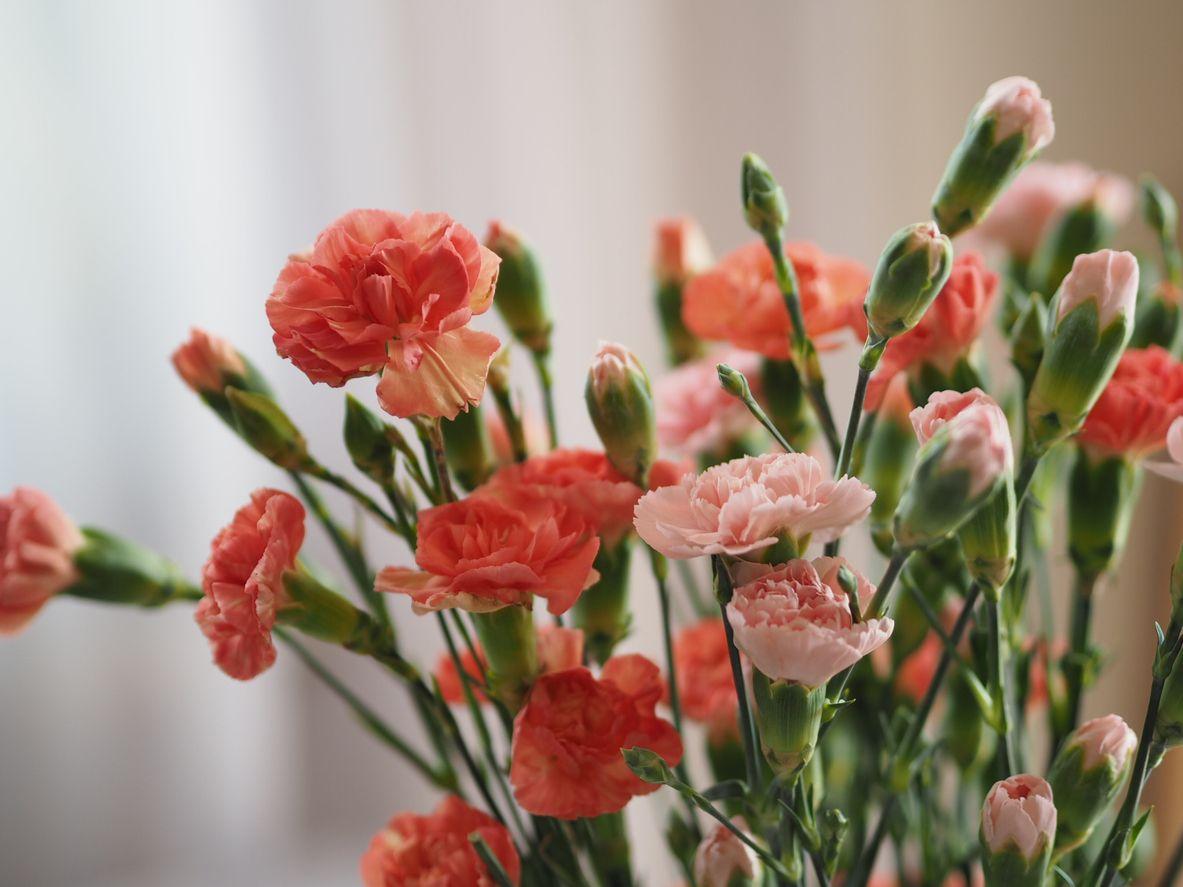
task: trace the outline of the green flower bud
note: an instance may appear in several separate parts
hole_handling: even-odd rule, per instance
[[[1171,351],[1176,351],[1175,343],[1179,339],[1182,292],[1167,280],[1160,282],[1140,298],[1136,306],[1134,331],[1130,341],[1130,348],[1145,348],[1156,345]]]
[[[900,378],[889,385],[883,401],[873,420],[866,423],[869,429],[862,452],[862,462],[857,475],[876,492],[876,497],[871,507],[870,524],[872,538],[876,546],[885,556],[889,556],[893,545],[892,522],[896,509],[910,476],[910,468],[918,447],[914,431],[908,416],[912,406],[904,380]]]
[[[1086,722],[1069,736],[1059,750],[1049,770],[1048,781],[1052,788],[1058,815],[1055,848],[1056,854],[1062,854],[1084,843],[1097,823],[1116,797],[1128,777],[1138,742],[1136,735],[1119,716],[1112,714]]]
[[[585,391],[585,399],[590,416],[611,464],[626,477],[643,488],[647,488],[648,472],[657,451],[654,405],[648,377],[637,358],[623,346],[614,343],[602,342],[589,371]]]
[[[758,671],[752,670],[752,685],[760,737],[765,756],[775,773],[786,775],[797,772],[809,762],[817,743],[825,701],[825,686],[807,687],[799,683],[770,679]]]
[[[388,435],[386,423],[351,394],[346,394],[346,407],[343,432],[344,441],[351,460],[357,469],[380,485],[390,484],[395,467],[395,448]]]
[[[443,420],[442,427],[446,458],[452,472],[463,488],[470,491],[475,489],[486,481],[496,468],[488,432],[480,405],[474,405],[466,412],[459,413],[454,420]]]
[[[1146,223],[1162,240],[1173,242],[1177,239],[1178,229],[1178,208],[1173,196],[1162,184],[1152,177],[1146,176],[1141,181],[1141,187],[1143,214]]]
[[[94,528],[83,528],[84,544],[74,553],[74,564],[80,579],[64,592],[79,597],[111,603],[151,607],[161,605],[179,597],[197,598],[201,591],[191,586],[177,567],[156,553],[136,543]]]
[[[1081,445],[1077,451],[1068,486],[1068,541],[1070,558],[1081,575],[1098,577],[1114,566],[1127,538],[1140,475],[1134,463],[1121,456],[1100,455]]]
[[[585,643],[589,658],[601,664],[607,661],[616,645],[628,635],[632,623],[628,605],[628,579],[631,550],[629,539],[625,539],[612,546],[601,544],[593,566],[600,575],[600,580],[581,594],[573,609],[574,626],[584,631]]]
[[[958,670],[949,676],[948,706],[944,720],[944,735],[950,754],[956,762],[962,773],[973,773],[993,759],[997,742],[997,733],[988,726],[967,680]]]
[[[766,239],[779,239],[788,219],[789,211],[784,193],[764,161],[757,155],[748,152],[743,158],[741,176],[741,194],[745,217],[749,227]]]
[[[553,320],[549,312],[540,266],[532,249],[516,230],[498,221],[492,221],[486,235],[485,246],[501,258],[494,303],[513,336],[533,353],[549,353]]]
[[[1138,284],[1138,263],[1131,253],[1103,250],[1093,254],[1078,256],[1054,299],[1045,350],[1032,384],[1028,402],[1028,441],[1035,454],[1043,453],[1052,445],[1077,431],[1111,377],[1132,332],[1132,319]]]
[[[703,356],[706,350],[702,341],[687,328],[682,317],[683,290],[691,279],[707,269],[712,263],[710,248],[698,223],[690,218],[671,218],[658,221],[655,231],[654,263],[655,297],[670,364],[676,366]]]
[[[814,436],[816,428],[813,419],[813,414],[806,395],[805,386],[797,367],[792,361],[765,358],[761,363],[761,389],[770,419],[793,447],[802,452],[806,451]]]
[[[1023,381],[1025,388],[1029,389],[1037,371],[1045,349],[1048,318],[1046,306],[1038,295],[1030,295],[1008,334],[1011,344],[1011,361]]]
[[[1070,271],[1076,256],[1095,252],[1111,241],[1115,230],[1114,221],[1095,200],[1090,199],[1066,212],[1049,234],[1042,240],[1030,264],[1029,280],[1033,289],[1043,293],[1054,293]]]
[[[289,600],[288,604],[278,611],[277,618],[280,623],[291,626],[310,636],[329,643],[340,644],[354,648],[354,642],[362,631],[370,629],[369,618],[343,597],[321,583],[305,570],[297,569],[286,572],[282,578]]]
[[[893,235],[881,254],[866,296],[865,308],[871,336],[886,339],[910,330],[918,323],[948,279],[952,268],[953,248],[950,240],[931,221],[903,227]]]
[[[1009,77],[992,84],[972,113],[962,140],[951,156],[933,199],[932,215],[946,235],[953,236],[976,224],[985,216],[994,201],[1018,170],[1052,140],[1054,129],[1050,104],[1042,98],[1039,88],[1034,82],[1021,77]]]
[[[513,604],[488,612],[472,614],[474,625],[487,660],[491,690],[510,710],[516,712],[523,702],[527,692],[540,672],[534,623],[531,610],[527,606]]]
[[[650,784],[665,785],[675,781],[674,773],[665,761],[656,753],[648,749],[639,747],[634,747],[620,750],[626,763],[635,775],[642,780]]]
[[[225,392],[227,387],[268,395],[270,391],[265,381],[251,363],[228,341],[197,328],[193,328],[188,339],[172,353],[171,360],[179,376],[221,419],[233,428],[235,424]]]
[[[1183,617],[1183,547],[1181,547],[1172,568],[1170,580],[1170,594],[1173,612]]]
[[[305,439],[290,419],[273,399],[265,395],[228,388],[226,393],[239,435],[254,449],[277,466],[290,470],[298,470],[307,466],[310,460]]]
[[[1006,477],[992,494],[958,530],[965,560],[971,576],[979,583],[988,597],[996,601],[1015,565],[1017,536],[1016,503],[1014,488],[1011,478]]]

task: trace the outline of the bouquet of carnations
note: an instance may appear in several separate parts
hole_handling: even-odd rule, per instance
[[[714,262],[698,225],[684,218],[660,222],[655,236],[655,300],[672,368],[655,382],[626,346],[604,342],[591,361],[583,397],[603,449],[559,447],[550,360],[552,324],[539,259],[515,229],[494,221],[483,243],[448,215],[357,210],[335,221],[285,264],[265,305],[277,352],[316,384],[376,377],[376,410],[347,394],[342,435],[356,475],[322,464],[254,366],[228,342],[197,329],[172,357],[179,376],[236,436],[289,475],[292,491],[259,488],[215,536],[199,582],[130,539],[73,524],[44,492],[19,487],[0,501],[0,631],[20,631],[49,600],[62,596],[144,607],[190,602],[217,668],[248,681],[274,665],[279,645],[321,679],[372,734],[443,795],[435,812],[400,812],[375,834],[360,863],[364,885],[631,885],[635,861],[622,811],[634,798],[664,789],[666,851],[698,887],[819,884],[1108,885],[1136,879],[1152,849],[1142,790],[1167,749],[1183,741],[1183,565],[1172,575],[1170,624],[1160,627],[1141,736],[1114,714],[1081,723],[1081,703],[1102,663],[1090,639],[1091,601],[1121,554],[1143,464],[1177,479],[1183,476],[1183,326],[1179,318],[1183,270],[1173,198],[1149,178],[1140,197],[1160,253],[1142,264],[1108,244],[1136,201],[1129,182],[1079,165],[1030,162],[1053,138],[1052,110],[1034,82],[1015,76],[992,84],[974,110],[933,196],[932,218],[893,233],[873,269],[786,238],[787,197],[758,156],[742,159],[742,213],[757,239]],[[404,690],[429,742],[413,743],[323,665],[315,644],[337,645],[375,662]],[[1046,566],[1049,505],[1058,488],[1066,491],[1068,553],[1076,578],[1066,630],[1058,632]],[[617,651],[630,629],[630,591],[631,560],[652,573],[664,644],[656,658]],[[325,485],[344,492],[373,525],[407,543],[415,564],[373,565],[358,533],[321,498]],[[845,428],[831,408],[819,353],[839,348],[846,336],[863,342]],[[509,347],[471,323],[493,305],[538,375],[539,411],[509,382]],[[405,656],[398,634],[415,618],[435,623],[444,653],[431,671]],[[308,522],[327,534],[343,569],[341,583],[300,557]],[[880,554],[846,559],[841,544],[862,525]],[[1010,360],[988,367],[975,345],[986,334]],[[699,773],[685,765],[689,742],[701,744]],[[1173,459],[1143,461],[1166,445]]]

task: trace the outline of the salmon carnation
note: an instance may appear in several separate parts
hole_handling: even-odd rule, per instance
[[[54,501],[41,491],[28,487],[16,487],[8,496],[0,497],[0,635],[14,634],[27,625],[49,599],[75,582],[78,576],[72,557],[84,541],[80,532]]]
[[[930,365],[946,376],[951,373],[958,361],[966,355],[979,336],[990,315],[998,289],[999,276],[988,269],[979,254],[973,252],[957,256],[948,280],[917,326],[905,333],[889,340],[879,365],[869,383],[866,398],[866,409],[875,410],[880,406],[888,385],[898,373]]]
[[[690,456],[722,453],[757,424],[745,404],[724,390],[719,381],[717,364],[724,363],[743,373],[755,389],[759,379],[760,362],[758,356],[750,352],[736,350],[685,363],[658,380],[654,387],[658,439],[662,446]]]
[[[738,348],[755,351],[773,359],[788,359],[791,324],[785,302],[775,279],[772,260],[763,242],[754,242],[729,253],[712,269],[692,279],[684,290],[683,321],[691,332],[704,339],[727,341]],[[835,334],[847,328],[862,340],[868,331],[861,305],[871,277],[865,266],[851,259],[827,255],[811,243],[786,243],[785,251],[795,267],[806,331],[820,349],[840,345]]]
[[[815,458],[802,453],[783,453],[739,458],[711,468],[698,475],[686,475],[678,484],[649,492],[636,504],[635,525],[642,540],[666,556],[681,559],[716,554],[739,556],[761,552],[786,536],[796,542],[799,550],[808,539],[825,543],[839,537],[849,526],[866,518],[875,494],[868,486],[853,478],[832,479]]]
[[[580,666],[583,660],[584,635],[582,630],[553,626],[542,626],[536,633],[538,660],[542,674]],[[450,654],[445,652],[440,658],[434,675],[443,698],[450,704],[465,704],[466,700],[460,674]],[[459,653],[460,663],[472,687],[477,702],[484,702],[488,699],[482,689],[488,661],[479,643],[475,645],[475,657],[472,651],[465,649]]]
[[[364,887],[402,887],[406,885],[422,885],[426,887],[496,887],[496,883],[468,838],[474,833],[482,837],[513,883],[518,884],[521,874],[521,863],[508,830],[493,818],[455,796],[449,796],[429,815],[402,813],[391,819],[386,828],[376,834],[361,861],[361,876]]]
[[[672,217],[660,219],[656,222],[653,261],[654,274],[659,282],[681,284],[709,267],[712,259],[711,252],[704,233],[696,220],[689,217]]]
[[[174,368],[189,388],[198,393],[222,392],[230,380],[246,377],[247,371],[245,362],[231,344],[226,340],[194,327],[188,339],[174,351],[171,358]]]
[[[984,845],[994,854],[1014,850],[1027,860],[1038,857],[1055,838],[1057,815],[1050,785],[1040,777],[1024,774],[1018,774],[997,782],[986,796],[981,815],[981,833]]]
[[[948,425],[948,442],[940,463],[948,470],[965,470],[969,476],[969,494],[974,497],[995,482],[1001,474],[1014,472],[1013,444],[1005,415],[996,401],[977,387],[967,392],[947,391],[934,392],[926,404],[913,410],[910,417],[919,442],[923,445],[941,429]]]
[[[775,568],[736,588],[726,613],[734,633],[736,646],[748,656],[755,668],[770,679],[793,682],[816,688],[889,640],[894,626],[893,620],[885,617],[853,621],[849,599],[838,580],[839,569],[850,566],[843,558],[819,557],[812,560],[797,559]],[[875,589],[866,578],[851,569],[857,579],[861,607],[869,603]]]
[[[1112,377],[1087,417],[1078,439],[1080,443],[1107,454],[1120,454],[1138,458],[1165,446],[1172,423],[1183,414],[1183,365],[1162,347],[1152,346],[1145,349],[1127,349],[1122,355]]]
[[[195,621],[210,642],[215,663],[229,676],[241,680],[251,679],[269,668],[275,661],[276,653],[271,634],[278,612],[288,603],[283,581],[284,573],[293,568],[304,539],[304,508],[293,496],[277,490],[264,488],[252,493],[250,502],[237,511],[231,523],[217,534],[211,545],[211,551],[202,573],[203,598],[196,608]]]
[[[708,617],[680,631],[674,641],[674,662],[683,713],[689,718],[705,725],[711,738],[716,741],[737,734],[737,717],[738,703],[731,669],[724,625],[720,617]]]
[[[534,595],[544,598],[552,615],[565,613],[598,576],[591,567],[600,543],[582,517],[559,502],[538,500],[527,513],[487,497],[476,496],[421,512],[416,560],[421,571],[389,566],[376,577],[377,591],[406,594],[413,599],[415,613],[454,608],[487,613],[514,604],[531,605]]]
[[[592,817],[620,811],[632,797],[654,792],[659,786],[644,782],[630,771],[620,750],[637,746],[652,750],[673,767],[683,758],[682,742],[671,724],[654,713],[664,691],[658,668],[643,656],[633,654],[608,659],[598,680],[587,668],[579,667],[540,676],[515,722],[511,758],[510,780],[520,806],[531,814],[568,819]]]
[[[340,387],[349,379],[382,373],[377,392],[382,409],[398,417],[421,415],[450,418],[481,399],[488,366],[499,344],[494,336],[467,328],[470,318],[487,310],[492,301],[500,260],[467,230],[442,213],[404,215],[378,210],[354,210],[334,222],[319,235],[311,252],[292,256],[280,274],[266,306],[278,354],[290,360],[313,381]]]

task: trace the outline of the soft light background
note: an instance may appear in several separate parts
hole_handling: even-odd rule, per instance
[[[342,465],[339,394],[307,382],[273,354],[261,304],[287,252],[304,246],[327,221],[353,206],[444,209],[479,232],[496,215],[530,233],[544,258],[556,311],[560,422],[567,442],[593,441],[581,404],[582,373],[599,337],[624,341],[656,368],[661,356],[646,272],[650,223],[662,213],[697,214],[720,252],[746,239],[737,203],[738,159],[746,149],[764,154],[792,201],[791,233],[871,262],[893,229],[926,216],[927,201],[970,108],[990,81],[1017,72],[1036,78],[1054,103],[1058,133],[1049,158],[1078,158],[1132,176],[1152,169],[1178,194],[1183,187],[1183,119],[1175,111],[1183,78],[1183,13],[1176,3],[698,2],[234,2],[7,2],[0,4],[0,305],[0,490],[22,482],[48,489],[82,522],[100,523],[163,550],[195,575],[212,535],[254,486],[283,479],[234,440],[171,375],[166,355],[193,322],[226,334],[257,360],[323,456]],[[64,602],[50,606],[25,635],[0,645],[0,885],[350,885],[367,838],[392,813],[434,802],[287,654],[265,678],[240,686],[210,667],[206,647],[183,608],[144,614]],[[1098,635],[1115,652],[1089,712],[1113,709],[1140,723],[1155,616],[1162,616],[1165,574],[1182,531],[1178,494],[1151,480],[1121,578],[1099,603]],[[396,719],[405,698],[366,664],[335,656],[333,663]],[[1178,834],[1180,813],[1167,803],[1182,770],[1168,761],[1154,785],[1164,842]],[[658,653],[653,592],[638,575],[636,648]],[[434,636],[402,613],[407,643],[426,662],[436,655]],[[671,883],[672,871],[638,845],[651,884]],[[652,841],[660,802],[646,801],[631,812]],[[843,404],[850,375],[831,361],[831,395]],[[331,552],[315,532],[311,553],[331,565]],[[377,548],[378,558],[406,559],[404,551]]]

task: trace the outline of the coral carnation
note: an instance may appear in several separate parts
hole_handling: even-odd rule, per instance
[[[551,614],[564,614],[598,575],[591,567],[600,543],[583,518],[560,502],[537,500],[528,514],[487,497],[476,496],[421,512],[416,562],[422,571],[391,567],[382,570],[375,583],[378,591],[410,595],[417,613],[456,607],[474,612],[488,612],[513,604],[530,604],[535,594],[546,599]]]
[[[582,630],[565,628],[557,626],[544,626],[539,628],[536,635],[539,666],[543,674],[580,666],[583,660],[584,635]],[[466,700],[460,675],[450,654],[446,653],[439,658],[435,675],[442,696],[449,704],[464,704]],[[466,648],[459,653],[460,664],[471,682],[476,700],[483,703],[487,698],[481,688],[487,668],[487,660],[480,644],[475,644],[475,656]]]
[[[705,339],[728,341],[739,348],[755,351],[774,359],[788,359],[791,324],[784,300],[775,279],[772,260],[763,242],[754,242],[729,253],[713,269],[692,279],[684,291],[683,320],[689,331]],[[811,243],[788,243],[785,250],[796,270],[806,332],[821,349],[838,345],[834,334],[846,328],[862,339],[866,333],[866,323],[861,304],[871,277],[867,269],[855,260],[827,255]]]
[[[78,578],[72,556],[83,543],[83,537],[71,521],[49,496],[33,488],[17,486],[10,495],[0,498],[0,635],[13,634],[22,629],[51,597],[72,584]]]
[[[743,457],[711,468],[701,474],[684,476],[679,484],[647,493],[636,506],[635,523],[638,533],[652,548],[674,559],[726,553],[735,557],[767,549],[785,535],[800,545],[810,537],[824,543],[839,537],[847,527],[867,517],[875,494],[869,487],[852,477],[833,480],[814,457],[798,453]]]
[[[403,215],[377,210],[354,210],[334,222],[319,235],[311,252],[291,257],[280,274],[266,306],[278,354],[289,359],[313,381],[340,387],[348,379],[382,373],[377,395],[384,410],[396,416],[422,415],[451,418],[481,398],[489,363],[499,344],[494,336],[467,328],[470,318],[487,310],[492,301],[500,259],[445,213]]]
[[[212,392],[221,393],[230,379],[246,377],[247,369],[245,363],[233,346],[226,340],[195,327],[191,329],[190,338],[175,350],[171,358],[174,368],[185,383],[194,391],[200,393]]]
[[[674,766],[682,759],[682,742],[671,724],[655,715],[655,706],[664,693],[658,667],[636,654],[610,658],[597,680],[587,668],[580,667],[540,676],[515,722],[510,777],[518,803],[529,813],[566,819],[593,817],[621,810],[633,796],[651,793],[658,788],[634,776],[621,755],[621,749],[636,747],[648,748]]]
[[[1112,377],[1088,416],[1078,438],[1081,443],[1109,454],[1122,454],[1137,458],[1163,447],[1167,442],[1168,431],[1175,420],[1183,415],[1183,365],[1161,347],[1152,346],[1145,349],[1129,349],[1123,353]]]
[[[283,584],[283,574],[293,568],[304,538],[304,508],[295,498],[284,492],[263,488],[252,493],[250,502],[237,511],[231,523],[217,534],[211,545],[211,551],[202,573],[203,598],[195,611],[195,620],[210,642],[215,662],[227,675],[240,680],[251,679],[274,664],[276,654],[271,635],[278,611],[287,603],[287,596]]]
[[[686,717],[705,724],[712,739],[717,739],[736,734],[738,703],[730,663],[724,625],[720,617],[707,617],[679,632],[674,642],[674,661],[682,709]]]
[[[497,882],[491,876],[468,837],[475,832],[484,840],[513,883],[519,883],[521,872],[521,863],[508,830],[487,814],[468,805],[458,797],[448,796],[431,815],[400,814],[391,819],[386,828],[375,835],[361,861],[361,876],[364,887],[402,887],[406,885],[422,885],[426,887],[496,887]]]

